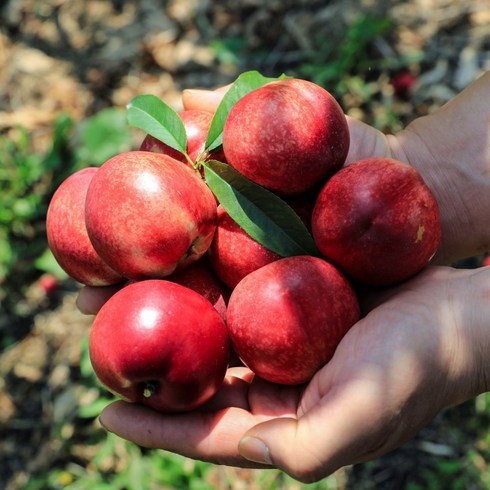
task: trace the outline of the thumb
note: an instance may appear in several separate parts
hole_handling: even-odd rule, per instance
[[[226,93],[229,89],[231,85],[230,84],[214,90],[192,89],[185,89],[182,94],[182,101],[185,110],[201,110],[214,113]]]
[[[328,394],[312,407],[297,418],[288,417],[273,419],[259,424],[248,430],[239,443],[238,450],[245,459],[279,468],[297,480],[307,483],[318,481],[345,465],[367,460],[384,453],[399,442],[396,426],[397,420],[390,409],[388,395],[372,380],[357,379],[331,389]]]
[[[315,440],[319,438],[318,427],[311,427],[303,423],[303,419],[285,418],[277,418],[256,425],[243,436],[239,443],[238,449],[242,457],[256,463],[266,464],[282,470],[297,480],[306,483],[310,483],[320,480],[337,469],[332,463],[334,461],[326,461],[317,451]]]
[[[106,286],[83,286],[80,290],[76,302],[77,307],[81,313],[88,315],[95,315],[108,300],[112,296],[120,289],[124,286],[121,283],[116,285]]]
[[[393,153],[389,142],[394,142],[393,137],[387,135],[373,127],[361,121],[346,115],[346,119],[349,127],[350,139],[350,144],[348,154],[346,159],[346,163],[351,163],[361,159],[375,157],[393,157]]]

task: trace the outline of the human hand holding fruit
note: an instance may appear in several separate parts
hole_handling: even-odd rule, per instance
[[[168,416],[137,405],[117,402],[106,408],[100,416],[101,423],[111,432],[146,447],[161,448],[193,458],[220,464],[248,467],[272,466],[283,470],[298,480],[309,482],[319,480],[342,466],[379,457],[410,439],[444,407],[458,403],[488,389],[484,382],[489,367],[484,354],[490,348],[485,318],[490,314],[490,305],[480,301],[490,293],[490,269],[467,271],[433,267],[406,283],[368,300],[367,310],[379,303],[345,335],[330,362],[320,370],[306,386],[289,386],[266,382],[244,368],[230,368],[220,390],[208,404],[193,412]],[[478,325],[472,320],[475,308],[479,310],[482,320]]]
[[[341,166],[348,147],[348,133],[341,107],[326,90],[310,82],[293,79],[270,80],[255,72],[249,72],[238,80],[222,111],[215,114],[194,110],[175,112],[154,96],[137,96],[128,107],[128,118],[131,123],[148,131],[139,151],[125,152],[110,158],[95,172],[85,193],[73,192],[78,198],[68,211],[77,211],[75,223],[85,230],[101,261],[120,274],[122,288],[103,305],[94,322],[90,337],[90,356],[95,373],[105,386],[130,401],[142,403],[162,411],[191,410],[200,405],[216,391],[229,356],[216,354],[224,350],[223,339],[213,331],[205,320],[204,309],[217,310],[208,293],[214,285],[196,280],[195,262],[202,263],[217,228],[217,198],[252,237],[261,236],[260,251],[267,247],[276,252],[270,260],[277,260],[282,256],[316,254],[316,248],[304,222],[278,196],[246,179],[230,166],[216,161],[207,163],[211,153],[213,158],[219,157],[221,141],[233,149],[241,137],[242,115],[250,105],[255,106],[255,94],[265,94],[264,102],[272,101],[264,112],[275,113],[286,104],[286,110],[281,118],[266,119],[270,132],[269,143],[274,141],[279,151],[270,152],[262,173],[271,179],[287,163],[289,169],[295,162],[300,173],[307,167],[313,177],[302,189],[309,188]],[[299,382],[308,380],[320,366],[330,358],[337,343],[358,317],[357,299],[346,279],[332,266],[325,264],[329,272],[320,274],[316,283],[326,296],[340,284],[351,292],[344,306],[337,299],[308,325],[304,335],[297,336],[295,330],[302,328],[296,319],[291,330],[293,336],[315,340],[315,328],[332,338],[310,346],[318,351],[318,359],[306,368]],[[54,200],[49,208],[48,234],[56,236],[57,224],[69,235],[73,224],[60,219],[60,208]],[[306,108],[309,115],[308,127],[315,131],[311,138],[305,131],[292,138],[289,115],[297,120]],[[161,294],[161,310],[156,306],[157,300],[146,302],[160,290],[170,290],[175,281],[187,286],[170,302]],[[185,379],[182,359],[190,360],[190,355],[202,360],[202,366],[194,372],[190,364]],[[299,278],[300,271],[293,268],[290,273],[297,274],[295,289],[303,289],[310,277]],[[224,134],[231,114],[235,114],[235,130],[229,137]],[[289,181],[295,195],[297,190],[291,175],[282,174],[277,181]],[[207,299],[199,305],[191,299],[196,291]],[[250,101],[236,112],[235,104],[251,97]],[[217,272],[217,253],[214,249],[211,262]],[[282,146],[285,135],[292,144],[285,150]],[[260,112],[254,130],[265,121]],[[209,372],[204,367],[208,362],[217,366]],[[286,341],[284,356],[294,345]],[[178,389],[192,392],[178,398]],[[303,292],[298,307],[307,300]],[[255,260],[251,271],[262,265]],[[296,147],[296,153],[288,163],[289,155]],[[183,324],[178,329],[179,310]],[[201,345],[193,341],[194,337],[202,339]],[[322,123],[325,117],[332,121],[326,125]],[[252,160],[256,167],[258,160],[256,154]],[[284,286],[278,281],[279,294]],[[303,351],[309,355],[310,351],[305,345]],[[247,123],[253,122],[249,112]]]
[[[269,423],[273,424],[265,428],[260,426],[255,429],[261,430],[261,437],[266,440],[269,444],[270,455],[272,456],[273,464],[284,469],[297,478],[306,480],[317,479],[327,474],[334,468],[357,460],[357,458],[364,458],[366,455],[350,453],[348,451],[350,442],[356,447],[355,440],[358,436],[357,444],[365,436],[365,448],[369,449],[370,445],[376,446],[379,445],[379,436],[385,433],[384,425],[387,421],[387,417],[383,416],[376,418],[369,408],[369,402],[368,407],[361,418],[365,422],[365,426],[360,422],[358,433],[352,434],[353,440],[349,442],[346,434],[339,433],[336,435],[340,438],[345,437],[344,442],[339,439],[339,446],[334,447],[326,445],[327,451],[318,453],[324,456],[324,463],[321,468],[312,468],[311,463],[297,458],[297,454],[287,455],[281,456],[280,448],[276,448],[273,440],[267,437],[268,431],[275,432],[279,440],[283,443],[288,440],[288,432],[292,427],[295,431],[298,427],[294,420],[299,414],[303,414],[303,407],[308,408],[313,408],[305,403],[303,397],[300,405],[299,402],[299,389],[271,386],[267,383],[260,381],[256,378],[250,386],[250,395],[251,399],[256,398],[254,394],[255,390],[254,386],[258,385],[257,391],[266,390],[270,390],[270,394],[269,405],[272,409],[273,414],[272,418],[280,418],[287,417],[284,421],[277,420]],[[165,417],[149,414],[145,411],[138,412],[138,407],[133,406],[127,407],[118,403],[117,405],[108,409],[106,413],[107,417],[103,416],[103,420],[107,427],[123,436],[144,444],[155,445],[186,454],[190,456],[207,459],[218,462],[225,461],[230,461],[230,464],[247,464],[244,459],[239,456],[237,450],[237,444],[243,434],[248,429],[257,423],[262,421],[271,419],[271,413],[266,414],[262,410],[260,404],[254,405],[251,411],[244,414],[243,412],[238,413],[233,407],[247,408],[246,400],[242,397],[236,398],[234,394],[237,387],[246,388],[245,381],[241,377],[239,382],[233,379],[225,380],[222,390],[208,405],[207,409],[214,409],[228,407],[225,411],[228,417],[223,417],[225,423],[237,424],[240,428],[240,434],[236,433],[228,438],[232,446],[228,446],[224,443],[216,449],[214,454],[207,453],[203,447],[191,438],[188,444],[182,443],[182,434],[179,429],[173,430],[169,429],[166,425],[162,426],[166,432],[166,437],[162,438],[157,438],[149,443],[141,439],[142,436],[135,433],[130,424],[124,428],[120,426],[114,415],[115,412],[125,420],[124,416],[125,410],[130,410],[132,414],[139,414],[138,417],[142,417],[138,424],[142,423],[147,424],[154,417],[158,417],[158,423],[166,423]],[[421,373],[420,378],[404,380],[407,383],[402,383],[398,386],[403,393],[388,400],[388,405],[385,410],[389,415],[391,410],[396,410],[402,406],[407,406],[407,419],[411,428],[406,432],[393,434],[390,440],[382,448],[379,452],[372,453],[366,457],[375,456],[381,454],[386,450],[399,444],[409,437],[421,427],[420,423],[425,423],[441,408],[446,404],[448,400],[445,396],[441,396],[441,404],[436,403],[432,403],[427,395],[427,381],[426,376],[435,372],[421,368]],[[362,320],[360,324],[364,325],[376,322],[379,323],[379,330],[373,327],[364,329],[368,332],[373,332],[368,334],[368,339],[373,343],[377,342],[380,343],[378,354],[381,356],[380,361],[380,365],[391,360],[382,358],[387,354],[383,349],[388,345],[391,337],[383,337],[379,332],[387,332],[393,328],[393,322],[400,327],[395,329],[394,334],[407,327],[407,323],[413,322],[413,317],[408,313],[412,310],[409,302],[405,310],[406,314],[401,314],[397,317],[390,319],[390,326],[387,325],[388,316],[392,314],[392,310],[388,307],[391,301],[398,298],[398,292],[400,292],[400,299],[405,300],[410,290],[405,295],[404,285],[396,289],[397,292],[390,301],[384,303]],[[342,361],[337,360],[340,354],[336,354],[332,360],[315,376],[306,389],[305,394],[316,391],[317,396],[316,399],[322,407],[323,403],[321,396],[325,393],[317,393],[320,387],[316,381],[321,374],[326,371],[337,380],[339,384],[333,384],[329,386],[326,395],[331,400],[328,405],[332,411],[344,410],[346,405],[341,399],[340,393],[345,393],[350,394],[348,389],[346,393],[342,391],[342,386],[347,389],[352,381],[347,377],[340,376],[338,372],[341,367],[345,367]],[[209,426],[202,427],[203,420],[201,412],[207,408],[203,409],[193,414],[178,416],[192,425],[180,428],[186,431],[186,434],[203,437],[207,432],[207,438],[213,437],[213,433],[220,435],[220,425],[218,424],[214,430],[210,432]],[[411,285],[413,285],[427,296],[427,291],[431,290],[430,288],[445,281],[435,281],[433,277],[427,273],[407,283],[407,288]],[[359,348],[356,339],[356,334],[350,332],[358,332],[358,323],[344,338],[339,346],[338,351],[346,353],[353,348]],[[455,372],[459,370],[464,373],[467,369],[471,378],[475,366],[471,364],[466,357],[463,355],[464,361],[461,366],[453,367],[444,362],[438,367],[442,376],[447,370]],[[414,342],[407,342],[405,346],[399,345],[400,337],[393,337],[395,347],[400,349],[410,355],[416,356],[417,352],[415,348],[418,344],[415,338],[410,339]],[[454,240],[453,235],[449,234],[449,238],[442,245],[448,249],[447,255],[454,254],[455,249],[461,251],[466,245],[457,241],[457,236]],[[274,407],[274,399],[273,395],[277,391],[287,395],[286,399],[291,395],[294,401],[286,407],[282,406],[278,406]],[[368,141],[364,139],[360,146],[364,145],[373,149],[375,154],[380,151],[380,147],[376,145],[371,145],[374,141],[386,143],[387,139],[376,133],[369,131],[366,134],[376,135],[374,140]],[[382,376],[373,383],[369,382],[373,380],[359,379],[360,387],[379,388],[387,379]],[[458,376],[451,380],[455,385],[454,393],[461,393],[462,400],[467,396],[471,396],[482,388],[475,383],[475,393],[468,393],[460,389]],[[434,328],[429,331],[428,336],[432,335],[441,325],[445,319],[440,317],[434,317],[433,322]],[[417,409],[409,403],[413,399],[418,399],[419,396],[430,405],[426,406],[419,400],[420,407],[413,413],[412,408]],[[346,362],[349,361],[352,370],[361,367],[364,361],[362,359],[358,362],[346,356]],[[299,445],[305,445],[315,441],[308,440],[308,432],[303,432],[298,432],[300,438],[303,433],[304,439],[297,441]],[[442,215],[446,217],[446,224],[451,221],[450,217],[452,212],[454,216],[454,209],[448,209],[442,208]],[[352,420],[357,420],[356,415],[356,409],[343,414],[351,420],[344,422],[349,425]],[[244,455],[254,459],[253,454],[247,451],[247,444],[242,441],[241,448]],[[443,287],[441,293],[435,300],[442,304],[446,301],[444,295],[447,290]],[[351,130],[351,141],[354,141],[351,145],[350,155],[354,155],[356,151],[356,144],[352,137],[354,131]],[[462,280],[460,281],[454,281],[455,286],[464,287],[468,285]],[[427,349],[431,350],[437,342],[432,338],[433,342],[428,342]],[[80,302],[82,309],[84,308],[83,291],[80,297]],[[325,435],[325,441],[323,437],[318,441],[321,445],[325,445],[327,437]],[[321,409],[316,409],[312,412],[325,416]],[[369,393],[364,393],[362,389],[360,393],[365,394],[365,400],[370,401]],[[214,416],[209,415],[208,423],[212,417],[224,415],[220,412]],[[452,348],[456,348],[449,339],[447,344]],[[415,138],[412,142],[412,149],[416,143],[420,142]],[[434,352],[426,352],[428,358],[434,355]],[[177,438],[180,434],[180,446],[173,437]],[[156,429],[150,425],[145,425],[146,428],[152,430]],[[318,439],[318,432],[309,435]],[[310,419],[303,419],[306,423],[301,425],[307,426]],[[349,121],[350,127],[356,127],[356,124]],[[246,373],[245,378],[250,379],[250,373]],[[410,145],[407,145],[404,151],[408,152]],[[387,144],[384,150],[390,151]],[[450,403],[456,402],[461,400],[451,400]],[[443,279],[449,279],[441,273]],[[420,360],[425,356],[422,352]],[[385,392],[381,392],[381,396],[385,396]],[[293,447],[286,443],[285,447]],[[343,452],[345,460],[341,460]],[[430,168],[427,175],[431,176]],[[302,449],[298,449],[298,453],[301,453]],[[371,432],[368,434],[364,434],[365,431]],[[409,396],[406,400],[404,394]],[[420,302],[424,295],[421,294]],[[364,156],[370,156],[367,152]],[[427,284],[423,282],[425,277]],[[379,370],[383,374],[385,370]],[[171,418],[174,421],[179,419]],[[470,243],[470,247],[475,245]],[[292,421],[287,418],[292,417]],[[365,417],[370,417],[366,421]],[[331,439],[332,434],[328,435]],[[439,191],[442,189],[436,187]],[[425,318],[419,319],[425,321]],[[435,388],[431,386],[432,391]],[[397,305],[402,303],[396,302]],[[400,150],[399,146],[396,150]],[[430,301],[434,301],[433,297]],[[85,306],[85,310],[89,309]],[[441,351],[437,348],[437,352]],[[310,388],[313,384],[314,388]],[[347,444],[344,448],[343,444]],[[358,408],[357,405],[353,408]],[[416,308],[414,307],[412,313]],[[291,460],[294,459],[296,463]],[[174,436],[171,435],[175,432]]]
[[[334,266],[314,256],[324,251],[325,234],[317,234],[333,225],[324,215],[325,206],[314,189],[338,178],[350,144],[346,119],[338,103],[324,88],[304,80],[286,78],[272,81],[251,73],[239,78],[224,98],[210,124],[199,124],[191,140],[181,133],[189,131],[184,115],[209,113],[187,110],[177,115],[156,98],[143,95],[130,104],[130,120],[149,131],[141,148],[150,138],[162,137],[161,146],[152,141],[148,151],[135,151],[114,156],[102,165],[90,184],[84,206],[87,232],[96,250],[107,263],[130,281],[169,277],[210,252],[210,262],[219,277],[233,290],[226,319],[232,344],[240,359],[262,378],[286,384],[306,383],[332,356],[337,344],[359,317],[357,297],[347,278],[334,265],[340,264],[353,280],[359,278],[332,254]],[[375,160],[355,178],[362,182],[379,182],[377,170],[381,165],[385,187],[395,190],[386,198],[381,190],[361,187],[358,208],[348,216],[355,222],[361,217],[362,234],[372,224],[374,239],[381,244],[368,256],[363,242],[351,248],[358,259],[375,265],[389,253],[396,264],[402,257],[407,267],[392,276],[375,272],[363,277],[363,283],[384,285],[409,278],[424,267],[441,241],[436,203],[427,187],[409,166],[391,161]],[[115,355],[142,361],[152,336],[138,325],[148,307],[130,299],[135,286],[127,286],[102,308],[94,323],[90,339],[92,365],[99,378],[109,388],[128,399],[156,407],[160,392],[150,393],[144,387],[153,381],[150,373],[135,375],[136,367],[120,360],[108,361]],[[313,222],[316,244],[302,219],[270,189],[288,196],[309,193],[314,204]],[[192,170],[203,171],[207,183],[215,194],[229,221],[215,220],[217,205],[208,188]],[[218,162],[206,162],[220,138],[229,166]],[[110,330],[120,329],[130,317],[135,326],[111,337],[113,342],[107,341]],[[333,199],[339,202],[339,216],[350,207],[340,191]],[[168,314],[150,328],[156,334],[167,327]],[[410,190],[410,207],[401,202],[398,189]],[[161,354],[172,371],[173,355],[164,349]],[[405,241],[418,260],[405,260]],[[191,144],[200,149],[193,160],[188,153]],[[195,312],[197,330],[206,327]],[[178,149],[185,158],[170,158]],[[128,336],[134,338],[128,349],[124,339]],[[387,208],[388,222],[379,210]],[[244,263],[236,264],[235,257],[244,257]],[[215,131],[215,119],[223,128]],[[166,307],[173,312],[179,304]],[[160,402],[159,407],[176,408]],[[133,383],[139,390],[126,388]],[[155,288],[166,282],[154,282]],[[374,207],[375,213],[364,213]]]
[[[393,158],[410,164],[418,171],[434,194],[439,205],[443,239],[432,262],[445,265],[465,257],[475,256],[485,251],[490,242],[490,229],[487,225],[486,210],[490,208],[490,183],[487,175],[490,155],[489,140],[489,100],[490,72],[487,72],[452,100],[430,115],[416,119],[403,130],[394,135],[386,134],[354,118],[347,116],[351,144],[346,159],[347,164],[366,158],[377,157]],[[215,110],[229,86],[225,86],[213,91],[189,89],[183,91],[183,104],[185,108]]]

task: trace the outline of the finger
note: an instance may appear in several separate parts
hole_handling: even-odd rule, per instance
[[[164,415],[143,406],[120,401],[107,406],[99,417],[101,424],[109,431],[121,437],[144,447],[164,449],[191,458],[221,464],[245,467],[259,467],[264,466],[242,458],[238,452],[238,442],[245,432],[254,425],[254,418],[250,413],[242,409],[233,407],[212,413],[204,412],[194,412],[170,415]]]
[[[123,287],[123,285],[120,284],[112,286],[98,287],[85,286],[80,289],[76,302],[77,307],[83,314],[92,315],[96,314],[107,300]]]
[[[364,316],[374,309],[389,301],[389,300],[402,294],[405,296],[412,291],[417,295],[418,288],[423,287],[427,281],[447,281],[455,270],[451,268],[442,266],[428,266],[413,277],[397,285],[388,287],[358,287],[357,292],[363,316]]]
[[[190,89],[184,90],[182,96],[183,106],[185,110],[202,110],[210,112],[215,112],[215,111],[223,97],[230,88],[231,84],[212,90]]]
[[[253,385],[248,397],[250,405],[253,409],[254,414],[259,415],[267,419],[282,417],[296,417],[298,406],[305,386],[293,385],[283,385],[267,381],[257,376],[253,379]]]
[[[375,157],[392,157],[392,152],[389,145],[389,140],[387,136],[380,131],[369,125],[352,117],[346,116],[350,134],[350,144],[348,154],[346,159],[346,163],[351,163],[361,159]]]
[[[222,385],[216,394],[200,408],[201,411],[208,412],[214,412],[229,407],[234,407],[241,408],[245,410],[250,410],[248,398],[250,384],[255,376],[248,368],[240,367],[228,368],[227,374]]]
[[[308,483],[320,480],[345,465],[363,461],[387,451],[388,439],[393,431],[392,424],[396,424],[395,416],[389,417],[383,403],[384,397],[378,384],[364,381],[353,382],[333,391],[308,412],[299,418],[278,418],[263,422],[250,429],[239,444],[239,452],[246,459],[279,468],[297,480]]]

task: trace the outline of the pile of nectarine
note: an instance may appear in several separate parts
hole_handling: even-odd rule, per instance
[[[356,288],[392,286],[410,278],[426,266],[437,249],[441,236],[437,201],[418,173],[410,165],[387,158],[373,158],[346,164],[350,141],[348,125],[341,107],[330,93],[312,82],[291,78],[267,79],[251,71],[236,81],[214,114],[194,110],[176,113],[154,96],[141,96],[128,105],[129,122],[147,132],[140,149],[116,155],[98,167],[82,169],[65,180],[52,198],[46,221],[49,245],[56,259],[69,275],[83,284],[97,287],[120,284],[119,290],[104,304],[96,316],[90,333],[90,356],[96,375],[107,388],[127,399],[163,411],[185,411],[204,405],[219,389],[233,353],[256,375],[276,384],[306,384],[330,359],[343,336],[361,317]]]

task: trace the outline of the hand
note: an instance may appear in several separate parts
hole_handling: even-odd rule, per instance
[[[441,246],[433,262],[439,264],[450,264],[457,260],[485,252],[490,246],[490,227],[488,223],[488,211],[490,204],[490,72],[488,72],[444,106],[429,116],[418,118],[397,135],[386,135],[370,126],[347,116],[351,139],[347,163],[360,159],[378,156],[395,158],[413,165],[420,173],[435,195],[440,207],[443,238]],[[230,85],[213,91],[199,90],[184,90],[183,103],[185,109],[199,109],[214,111]]]
[[[351,329],[341,342],[332,360],[318,372],[306,387],[277,386],[256,378],[245,368],[231,368],[222,388],[202,410],[177,415],[162,415],[140,406],[119,401],[102,411],[100,421],[108,430],[145,447],[161,448],[193,458],[222,464],[246,467],[272,466],[283,470],[294,478],[306,482],[319,480],[342,466],[375,458],[399,446],[412,437],[443,408],[470,398],[486,389],[484,361],[489,341],[487,333],[490,305],[479,306],[482,298],[490,296],[490,268],[468,271],[433,267],[401,286],[365,299],[369,313]]]
[[[144,446],[162,448],[197,459],[238,466],[274,466],[303,481],[318,480],[344,465],[375,458],[397,447],[413,436],[444,407],[458,403],[488,389],[485,355],[489,346],[488,328],[490,287],[490,267],[469,272],[433,267],[399,287],[364,298],[367,315],[350,330],[339,346],[334,357],[306,387],[283,387],[264,382],[244,368],[231,368],[219,393],[201,411],[168,416],[120,401],[108,407],[101,415],[101,422],[111,431]],[[432,115],[418,119],[400,134],[387,136],[358,121],[348,118],[352,141],[347,163],[371,156],[391,156],[414,165],[435,193],[440,205],[443,228],[443,243],[435,261],[446,263],[478,253],[490,243],[487,211],[490,206],[490,136],[489,105],[490,74],[487,74],[453,101]],[[226,87],[213,92],[184,91],[184,107],[214,110],[226,91]],[[79,293],[79,309],[94,314],[115,290],[85,288]]]
[[[418,118],[404,130],[396,135],[386,135],[360,121],[347,117],[351,140],[347,163],[374,156],[387,156],[409,163],[417,169],[434,193],[439,204],[442,226],[442,244],[433,260],[434,264],[446,265],[458,260],[483,253],[490,248],[490,227],[488,223],[488,210],[490,206],[490,72],[487,73],[443,107],[429,116]],[[214,112],[230,85],[214,90],[183,90],[183,109],[198,109]],[[83,288],[78,299],[79,309],[85,313],[95,313],[117,288],[105,288],[101,291]]]

